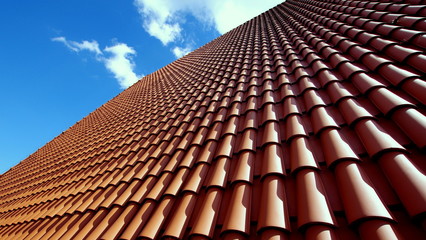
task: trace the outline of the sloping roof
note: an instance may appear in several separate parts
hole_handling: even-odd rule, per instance
[[[425,113],[426,91],[425,75],[426,69],[426,4],[422,1],[301,1],[286,2],[257,17],[182,58],[149,75],[92,113],[0,177],[0,239],[132,239],[139,238],[246,239],[419,239],[425,237],[426,217],[426,120]]]

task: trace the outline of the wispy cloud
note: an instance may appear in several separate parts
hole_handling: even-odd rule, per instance
[[[161,41],[164,46],[174,43],[170,49],[177,59],[189,53],[193,49],[192,44],[194,39],[182,39],[183,25],[188,15],[192,15],[196,19],[207,26],[212,27],[222,34],[234,28],[264,11],[282,2],[282,0],[266,0],[262,1],[254,0],[182,0],[178,1],[174,0],[133,0],[142,19],[142,26],[150,35]],[[124,43],[116,43],[101,50],[97,41],[93,40],[89,41],[86,40],[79,42],[67,40],[64,36],[52,38],[52,41],[63,43],[66,47],[75,52],[88,51],[96,54],[96,60],[102,62],[109,71],[113,74],[122,88],[127,88],[144,75],[139,75],[134,72],[135,66],[133,58],[136,54],[135,50]]]
[[[283,2],[283,0],[266,0],[262,1],[254,0],[218,0],[220,1],[209,0],[207,2],[208,6],[206,6],[207,10],[206,10],[208,17],[213,20],[214,26],[218,32],[222,34],[227,32],[265,11]]]
[[[70,41],[65,38],[66,37],[61,36],[61,37],[52,38],[52,41],[59,42],[63,43],[63,44],[71,50],[75,52],[78,52],[83,50],[87,50],[91,52],[93,52],[97,54],[102,54],[101,50],[100,50],[98,42],[94,40],[90,41],[87,41],[85,40],[81,42]]]
[[[139,80],[143,76],[138,76],[134,71],[135,65],[132,58],[137,52],[132,48],[123,43],[118,43],[114,45],[106,48],[105,47],[104,52],[110,53],[111,56],[103,59],[106,68],[111,72],[112,72],[122,88],[126,88],[132,85]]]
[[[215,29],[221,34],[225,33],[263,12],[283,2],[283,0],[265,0],[263,1],[255,0],[180,0],[133,0],[142,19],[142,26],[150,35],[160,40],[164,46],[174,43],[175,47],[170,49],[178,59],[188,53],[188,47],[182,47],[182,45],[187,45],[193,39],[182,39],[182,33],[183,29],[182,25],[186,20],[186,15],[191,15],[203,24]]]
[[[103,63],[108,70],[112,73],[117,80],[121,88],[125,89],[133,84],[139,80],[144,75],[138,75],[134,72],[135,64],[132,58],[136,55],[136,51],[131,47],[124,43],[115,43],[114,45],[105,47],[103,51],[100,50],[98,42],[94,40],[90,41],[82,40],[84,41],[79,42],[67,40],[64,36],[59,37],[50,39],[55,42],[59,42],[63,43],[66,47],[75,52],[88,51],[96,54],[96,60]]]
[[[174,1],[164,0],[135,0],[135,4],[137,7],[139,14],[142,16],[144,29],[152,36],[155,37],[161,41],[164,46],[178,39],[182,30],[180,23],[178,23],[174,17],[176,11],[179,10],[179,4],[175,4]]]
[[[263,12],[283,2],[283,0],[266,0],[262,1],[254,0],[206,0],[202,1],[196,0],[183,0],[179,1],[171,0],[135,0],[135,4],[143,20],[143,25],[146,31],[153,36],[158,38],[165,45],[178,39],[181,35],[182,28],[181,25],[185,20],[184,16],[188,14],[192,15],[202,23],[213,26],[218,32],[222,34],[232,29]],[[165,30],[160,33],[159,29]]]
[[[155,37],[161,41],[164,46],[178,39],[182,30],[179,23],[173,23],[173,16],[171,11],[165,6],[156,4],[155,1],[149,4],[141,5],[138,9],[139,13],[143,16],[143,27],[151,36]]]
[[[180,37],[180,33],[182,30],[179,24],[171,24],[164,22],[163,22],[156,20],[151,20],[146,22],[145,27],[148,33],[152,36],[153,36],[157,38],[161,41],[163,45],[167,45],[168,43],[173,42],[178,38]]]
[[[178,47],[179,46],[172,48],[172,51],[176,58],[180,58],[186,55],[192,51],[192,48],[190,46],[184,47],[186,48]]]

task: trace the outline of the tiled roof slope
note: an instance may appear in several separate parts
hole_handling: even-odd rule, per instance
[[[422,1],[318,1],[303,0],[286,2],[244,24],[197,50],[146,77],[92,113],[0,177],[0,239],[207,239],[426,239],[426,120],[425,113],[426,91],[425,75],[426,69],[426,3]]]

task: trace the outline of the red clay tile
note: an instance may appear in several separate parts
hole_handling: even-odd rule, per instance
[[[182,239],[185,232],[186,227],[191,216],[191,213],[193,210],[197,199],[197,195],[192,193],[186,193],[182,198],[179,205],[175,211],[173,217],[171,221],[166,227],[166,229],[163,236],[168,237],[174,238],[178,238]]]
[[[321,133],[321,138],[322,148],[325,156],[325,160],[328,166],[334,165],[337,161],[344,160],[358,160],[358,156],[354,152],[347,142],[342,136],[337,129],[330,128],[325,130]]]
[[[412,55],[408,57],[406,61],[408,65],[415,68],[420,71],[424,73],[426,72],[426,66],[425,68],[426,60],[426,56],[423,54],[418,54],[416,55]]]
[[[425,162],[425,121],[426,85],[423,79],[426,68],[423,50],[426,46],[425,22],[426,6],[423,1],[327,1],[289,0],[182,58],[149,75],[92,113],[0,177],[0,239],[294,239],[423,239],[426,223]]]
[[[404,82],[401,87],[404,90],[413,97],[417,100],[424,105],[425,103],[426,105],[426,95],[422,94],[426,89],[426,82],[418,78],[412,78],[414,79],[410,79]]]
[[[138,190],[138,191],[134,193],[134,194],[129,201],[131,202],[140,203],[143,201],[148,192],[153,186],[155,183],[155,178],[151,176],[147,178],[142,185]]]
[[[330,226],[318,225],[313,225],[306,230],[306,239],[319,239],[323,240],[328,239],[332,240],[339,239],[337,234],[335,232],[334,228],[328,227]]]
[[[297,206],[298,226],[301,227],[308,224],[320,223],[325,224],[334,225],[334,218],[329,206],[326,196],[326,192],[318,175],[313,169],[303,169],[297,173],[296,179],[297,193],[297,199],[298,203]]]
[[[270,174],[279,174],[281,175],[286,173],[283,169],[283,154],[280,145],[273,144],[269,144],[264,147],[263,153],[262,166],[262,178]]]
[[[317,164],[309,143],[305,137],[297,137],[292,140],[290,144],[290,163],[292,172],[305,167],[317,168]]]
[[[162,200],[158,205],[156,209],[144,227],[141,233],[139,233],[139,237],[150,239],[154,239],[157,237],[162,225],[163,225],[166,218],[171,210],[172,206],[173,206],[174,200],[171,196],[165,196]]]
[[[220,157],[220,158],[216,160],[215,164],[211,173],[210,178],[207,184],[207,186],[212,187],[225,187],[227,180],[227,176],[229,172],[230,168],[230,161],[228,158],[224,157]]]
[[[328,112],[326,108],[322,107],[316,107],[318,108],[314,108],[311,112],[311,120],[315,134],[318,134],[323,130],[327,128],[340,128],[332,117]]]
[[[238,146],[239,146],[237,152],[239,152],[245,150],[251,150],[255,151],[256,146],[256,130],[252,129],[248,129],[244,131],[241,138],[240,137],[240,142]]]
[[[383,218],[391,220],[393,219],[389,212],[374,189],[368,177],[360,168],[356,163],[349,161],[344,161],[336,165],[335,173],[340,193],[345,209],[345,213],[349,222],[351,223],[369,218]]]
[[[305,92],[303,96],[304,96],[305,104],[306,104],[306,108],[309,112],[313,107],[322,106],[326,106],[325,102],[324,101],[321,97],[317,91],[313,90],[309,90]]]
[[[301,117],[298,115],[293,114],[288,117],[287,116],[285,128],[286,132],[285,131],[286,140],[288,141],[292,140],[290,139],[297,136],[308,136],[308,135],[305,130]]]
[[[197,165],[192,174],[184,186],[183,185],[182,191],[191,191],[197,193],[201,187],[203,182],[207,175],[208,171],[209,168],[207,164],[203,163]]]
[[[396,228],[390,223],[386,221],[382,220],[374,220],[361,224],[359,228],[360,236],[364,239],[402,239],[402,237],[398,232]]]
[[[233,193],[230,201],[230,205],[228,206],[229,210],[222,228],[222,233],[228,231],[235,231],[240,232],[244,234],[249,234],[250,222],[250,217],[251,195],[251,186],[247,183],[242,182],[240,183],[235,183]]]
[[[366,119],[361,121],[355,125],[355,129],[363,144],[370,156],[374,156],[385,151],[393,150],[396,151],[405,151],[405,148],[403,147],[393,138],[380,126],[373,120]]]
[[[383,155],[379,160],[384,171],[410,215],[415,216],[424,212],[425,210],[426,196],[426,192],[423,187],[425,183],[426,179],[419,170],[417,166],[412,163],[404,154],[392,152]]]
[[[382,66],[379,70],[379,73],[387,79],[385,80],[387,80],[394,85],[398,85],[402,83],[404,81],[410,78],[418,78],[419,76],[415,73],[409,70],[404,69],[391,64],[390,64]]]
[[[259,220],[257,230],[262,232],[267,229],[274,228],[285,230],[290,230],[290,223],[285,192],[284,185],[283,181],[281,177],[276,175],[269,175],[263,179],[262,184],[262,190],[260,203]]]
[[[235,136],[231,135],[226,135],[221,141],[216,153],[216,157],[228,157],[228,158],[232,157],[233,152],[233,148],[235,144]]]
[[[252,152],[248,151],[246,152],[242,152],[238,157],[238,162],[235,171],[232,175],[232,182],[242,181],[251,182],[253,181],[254,168],[255,158],[255,154]]]
[[[129,223],[124,229],[119,238],[120,239],[134,239],[136,238],[138,234],[149,219],[150,216],[154,209],[155,205],[154,201],[148,200],[142,205]]]
[[[220,207],[223,194],[222,190],[215,188],[210,188],[206,194],[205,198],[194,226],[191,231],[191,235],[198,235],[206,237],[212,237],[213,235],[214,228],[218,215]]]
[[[388,114],[398,108],[407,107],[414,107],[414,105],[413,104],[408,102],[401,98],[397,95],[385,88],[376,88],[370,92],[369,96],[373,103],[381,110],[383,114]]]
[[[368,110],[363,107],[356,100],[349,98],[345,98],[347,99],[342,100],[340,104],[339,105],[339,109],[341,112],[347,123],[350,125],[354,124],[354,123],[363,119],[373,118],[373,116]]]
[[[176,196],[186,179],[189,173],[189,170],[186,168],[181,168],[176,174],[174,177],[174,178],[167,188],[163,195],[169,195]]]
[[[283,114],[284,116],[288,116],[294,113],[298,114],[299,113],[300,113],[296,99],[297,98],[291,97],[284,99],[283,107],[284,105]]]
[[[365,73],[360,73],[355,75],[354,74],[353,81],[354,85],[356,86],[359,91],[365,94],[375,88],[380,87],[384,87],[384,86],[381,82],[374,78],[370,76]]]
[[[392,118],[395,122],[407,135],[418,147],[424,149],[426,146],[426,139],[424,136],[424,132],[426,132],[426,121],[425,116],[421,114],[418,110],[411,108],[403,108],[396,111],[392,114]]]
[[[203,147],[202,151],[201,151],[197,161],[200,162],[205,162],[210,163],[212,160],[214,156],[214,153],[217,147],[217,143],[214,141],[210,141]]]
[[[342,84],[338,82],[334,82],[327,85],[327,92],[331,99],[337,105],[339,101],[347,97],[353,97],[359,94],[359,92],[351,85],[346,84]]]
[[[279,127],[278,123],[274,122],[267,122],[262,130],[262,137],[260,141],[259,142],[261,146],[263,146],[268,143],[280,143],[281,138],[279,136]]]

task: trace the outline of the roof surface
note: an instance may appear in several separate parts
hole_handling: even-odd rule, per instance
[[[302,1],[286,2],[257,17],[182,58],[149,75],[86,117],[0,177],[0,239],[110,239],[161,238],[206,239],[424,239],[426,224],[426,120],[425,113],[426,91],[425,75],[426,69],[426,3],[419,1],[374,2],[370,1]]]

